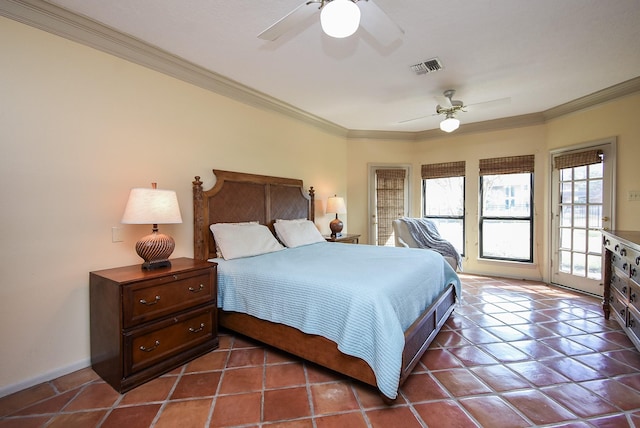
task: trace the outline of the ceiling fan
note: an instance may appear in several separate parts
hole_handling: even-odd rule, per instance
[[[258,35],[258,38],[270,41],[274,41],[283,35],[301,25],[306,19],[320,11],[320,20],[324,32],[332,37],[341,38],[350,36],[361,26],[376,38],[380,42],[386,45],[395,40],[405,32],[389,18],[390,17],[371,0],[308,0],[280,19]]]
[[[485,108],[510,102],[510,98],[505,98],[465,105],[462,101],[452,99],[456,91],[453,89],[448,89],[443,92],[444,97],[441,104],[436,105],[436,114],[427,115],[401,121],[398,123],[404,123],[438,115],[444,115],[445,117],[440,123],[440,129],[446,132],[452,132],[458,128],[460,124],[459,119],[455,116],[460,112],[467,112],[466,108],[481,106]]]

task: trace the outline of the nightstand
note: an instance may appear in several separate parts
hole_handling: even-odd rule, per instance
[[[349,243],[354,244],[358,244],[359,240],[360,234],[343,234],[343,235],[335,237],[329,236],[331,235],[326,235],[324,236],[326,240],[326,241],[330,242]]]
[[[123,393],[218,347],[217,326],[217,264],[185,258],[171,259],[171,267],[143,271],[141,264],[90,272],[90,333],[92,369],[117,391]]]

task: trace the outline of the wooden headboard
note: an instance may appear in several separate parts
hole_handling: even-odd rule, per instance
[[[314,222],[314,191],[312,186],[306,196],[301,180],[225,171],[213,169],[217,182],[211,190],[204,191],[199,176],[196,176],[193,186],[194,228],[194,259],[205,260],[216,257],[215,243],[209,226],[214,223],[246,222],[255,221],[268,226],[273,231],[273,224],[276,219],[290,219],[307,218]]]

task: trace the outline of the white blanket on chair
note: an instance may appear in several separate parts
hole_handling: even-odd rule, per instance
[[[459,271],[462,271],[462,259],[460,255],[453,245],[448,241],[440,236],[436,226],[431,220],[424,218],[412,218],[404,217],[399,220],[405,222],[412,237],[421,248],[426,248],[431,249],[441,254],[446,257],[450,257],[456,260]]]

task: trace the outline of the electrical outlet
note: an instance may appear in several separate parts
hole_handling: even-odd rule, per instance
[[[112,227],[112,242],[114,243],[119,242],[123,242],[122,231],[122,227]]]
[[[628,191],[628,201],[640,201],[640,190],[631,190],[633,191]]]

